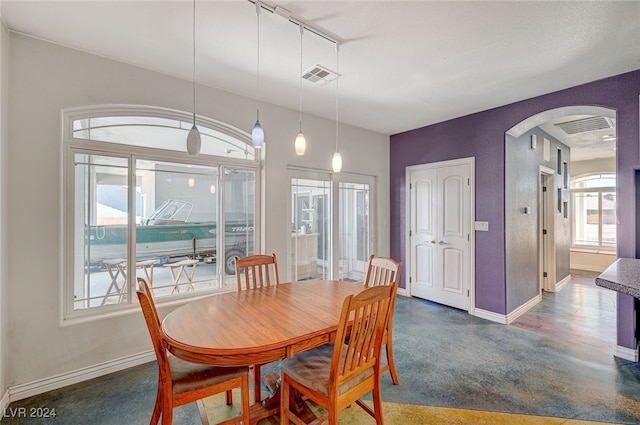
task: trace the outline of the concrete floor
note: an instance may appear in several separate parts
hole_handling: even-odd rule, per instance
[[[387,372],[383,377],[383,398],[386,402],[567,418],[625,424],[640,424],[640,364],[614,358],[609,342],[601,340],[598,347],[579,337],[580,330],[573,336],[567,312],[581,312],[589,317],[589,326],[596,341],[599,333],[608,336],[615,334],[615,325],[610,322],[608,307],[598,312],[598,300],[613,294],[588,283],[591,278],[588,274],[581,283],[569,284],[556,294],[544,294],[543,301],[520,320],[530,325],[502,325],[471,316],[465,312],[415,298],[398,297],[394,320],[395,353],[400,385],[393,385]],[[156,388],[157,371],[154,362],[12,403],[2,422],[12,424],[110,424],[119,425],[148,424],[153,406]],[[199,417],[195,404],[176,408],[174,424],[199,424]],[[56,418],[26,418],[11,414],[21,408],[56,408]],[[537,332],[533,323],[544,323],[545,318],[551,321],[555,320],[568,332],[548,331],[554,326],[539,325]],[[277,369],[277,364],[262,369],[265,374]]]

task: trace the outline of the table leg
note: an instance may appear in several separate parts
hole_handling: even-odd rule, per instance
[[[251,424],[255,424],[260,420],[275,414],[279,412],[281,395],[280,376],[276,373],[272,373],[265,376],[264,381],[273,393],[251,408]],[[289,396],[290,398],[289,405],[296,415],[308,423],[318,418],[317,417],[295,390],[291,389]]]

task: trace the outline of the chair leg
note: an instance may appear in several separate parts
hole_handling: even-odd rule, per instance
[[[162,402],[162,425],[172,425],[173,413],[172,399],[172,394],[167,394],[164,398]]]
[[[378,375],[372,392],[372,396],[374,407],[375,420],[377,425],[383,425],[382,402],[380,380]]]
[[[243,425],[250,425],[250,417],[249,394],[249,384],[248,375],[244,375],[242,378],[241,394],[242,404],[242,411]]]
[[[329,425],[338,425],[338,413],[335,407],[336,406],[331,406],[328,412],[328,421]]]
[[[394,385],[398,385],[399,381],[395,365],[393,354],[393,349],[392,344],[391,335],[389,335],[389,339],[386,345],[386,350],[387,360],[389,367],[389,369],[392,379]]]
[[[159,383],[158,387],[156,399],[152,416],[151,420],[150,425],[157,425],[161,415],[162,407],[162,397],[161,386]]]
[[[290,423],[288,414],[289,406],[290,391],[290,387],[284,376],[281,376],[281,383],[280,392],[281,390],[280,399],[280,419],[281,417],[280,424],[283,425],[289,425]]]
[[[254,365],[253,367],[254,381],[254,399],[255,403],[260,403],[262,398],[261,393],[261,366],[259,365]]]
[[[226,393],[226,404],[228,405],[232,405],[233,403],[233,397],[232,392],[231,390],[227,390]]]

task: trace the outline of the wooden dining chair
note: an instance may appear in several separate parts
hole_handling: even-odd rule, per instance
[[[339,412],[355,402],[374,418],[378,425],[383,424],[380,378],[380,359],[382,340],[393,294],[396,289],[394,285],[384,285],[365,289],[356,295],[350,295],[344,300],[336,336],[334,343],[328,344],[301,352],[281,362],[281,425],[289,425],[290,420],[299,425],[305,423],[295,412],[298,408],[290,405],[292,390],[309,399],[324,409],[324,413],[312,423],[319,424],[327,420],[330,425],[336,425]],[[373,410],[359,398],[372,391]]]
[[[173,408],[196,401],[199,405],[203,424],[208,425],[208,420],[205,414],[201,399],[227,391],[227,403],[231,404],[230,391],[238,386],[241,390],[242,406],[242,415],[221,422],[217,425],[228,425],[240,423],[249,424],[249,394],[248,367],[218,367],[196,364],[184,361],[168,352],[158,313],[150,289],[144,278],[138,278],[138,285],[137,294],[151,338],[155,352],[159,369],[157,397],[151,419],[150,424],[156,425],[161,417],[163,425],[172,424],[173,414]]]
[[[279,284],[279,279],[276,254],[274,253],[270,255],[258,254],[247,256],[242,258],[236,257],[235,260],[238,291],[245,289],[256,289]]]
[[[256,289],[273,285],[279,285],[279,279],[276,253],[270,255],[258,254],[247,256],[242,258],[236,257],[235,259],[237,286],[238,284],[238,291]],[[254,385],[254,396],[256,404],[261,401],[261,390],[262,386],[261,373],[261,365],[253,365]]]
[[[369,263],[364,283],[366,287],[395,284],[396,288],[399,284],[400,274],[401,274],[402,262],[398,262],[388,257],[376,257],[372,254],[369,259]],[[387,364],[382,367],[381,372],[389,370],[392,378],[393,384],[398,385],[399,381],[395,365],[393,354],[393,337],[392,333],[393,325],[393,314],[395,307],[396,292],[394,292],[390,309],[389,319],[386,328],[385,334],[383,338],[383,345],[385,348],[387,359]]]

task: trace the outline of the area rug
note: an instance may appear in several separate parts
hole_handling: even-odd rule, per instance
[[[478,411],[462,409],[383,402],[383,416],[386,425],[423,425],[427,424],[448,425],[586,425],[611,424],[610,423],[587,421],[571,419],[494,412]],[[221,394],[204,400],[204,408],[210,424],[214,424],[238,414],[241,408],[240,393],[234,390],[234,404],[230,406],[225,405],[225,395]],[[375,420],[356,405],[342,411],[339,415],[339,425],[360,425],[375,424]],[[278,415],[260,421],[257,425],[280,425],[280,420]],[[253,400],[252,394],[249,400]]]

